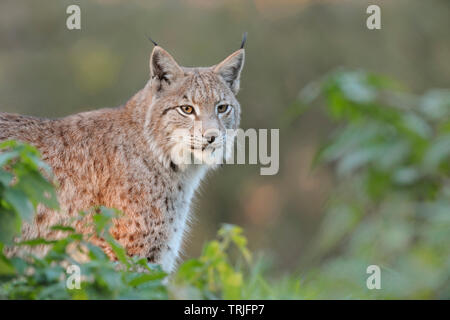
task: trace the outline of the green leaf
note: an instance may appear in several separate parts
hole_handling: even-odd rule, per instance
[[[32,203],[28,199],[25,193],[15,188],[9,188],[4,191],[3,196],[5,200],[11,204],[23,220],[31,221],[33,217],[34,209]]]
[[[13,179],[14,176],[11,173],[4,171],[0,168],[0,184],[2,184],[4,186],[9,186],[9,185]]]
[[[141,275],[136,277],[128,283],[131,286],[135,287],[145,283],[153,281],[160,280],[164,279],[167,275],[166,273],[162,272],[151,272],[153,273],[145,274]]]
[[[37,172],[29,172],[25,175],[21,175],[19,180],[15,188],[22,190],[29,198],[33,203],[35,207],[37,204],[41,203],[47,207],[53,209],[58,209],[59,205],[57,199],[55,190],[52,184],[46,180]]]
[[[11,261],[3,254],[4,246],[1,242],[0,245],[0,276],[14,275],[16,272],[15,268]]]
[[[0,276],[14,275],[16,272],[14,266],[6,259],[1,259],[0,257]]]
[[[9,152],[0,153],[0,168],[4,166],[6,164],[11,160],[18,157],[20,155],[18,151],[7,151]]]
[[[445,134],[447,135],[440,136],[437,140],[432,143],[426,153],[424,160],[424,164],[427,168],[431,170],[435,169],[442,163],[446,162],[450,162],[450,134]]]
[[[73,227],[69,226],[59,225],[53,225],[55,226],[51,226],[50,229],[60,231],[72,232],[76,232],[76,231]]]
[[[54,244],[58,242],[55,240],[49,240],[42,238],[37,238],[35,239],[34,239],[18,242],[17,245],[24,246],[32,246],[47,245]]]
[[[111,247],[119,262],[120,262],[129,267],[131,266],[127,255],[125,249],[118,244],[108,233],[105,237],[105,239]]]
[[[21,221],[18,215],[14,211],[10,210],[0,207],[0,242],[9,244],[13,242],[13,238],[20,233],[21,225]]]

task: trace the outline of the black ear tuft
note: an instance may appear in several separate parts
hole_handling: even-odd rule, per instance
[[[159,45],[149,36],[148,35],[148,39],[153,43],[155,47]]]
[[[240,49],[243,49],[245,45],[247,38],[247,34],[249,33],[245,32],[244,31],[243,38],[241,44]]]

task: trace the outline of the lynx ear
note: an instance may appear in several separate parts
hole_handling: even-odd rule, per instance
[[[234,94],[238,93],[240,86],[240,75],[244,64],[245,56],[245,50],[242,48],[233,53],[220,63],[214,67],[214,72],[221,76],[227,83]]]
[[[183,74],[182,70],[171,55],[166,51],[159,46],[155,46],[151,55],[150,64],[150,73],[151,79],[156,80],[158,84],[158,90],[162,89],[164,85],[170,85],[175,79]]]

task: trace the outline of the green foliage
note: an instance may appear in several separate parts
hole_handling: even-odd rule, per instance
[[[398,84],[379,76],[361,71],[349,71],[339,70],[304,90],[301,95],[304,104],[310,104],[321,97],[325,98],[327,112],[333,120],[340,124],[324,147],[318,152],[316,163],[331,163],[337,177],[336,186],[328,205],[328,209],[315,245],[311,249],[311,255],[320,263],[311,283],[323,289],[325,297],[438,298],[450,298],[450,182],[450,90],[432,90],[419,97],[406,93]],[[368,291],[365,287],[366,267],[373,263],[382,267],[382,290]],[[339,252],[339,257],[332,256],[332,252]]]
[[[200,298],[207,298],[216,299],[221,296],[225,299],[242,299],[243,273],[237,270],[230,264],[227,250],[231,244],[236,245],[248,264],[251,259],[250,253],[246,247],[246,240],[242,233],[242,229],[238,227],[229,225],[225,225],[219,230],[218,234],[221,239],[212,241],[207,243],[200,258],[186,261],[178,270],[176,282],[188,284],[191,288],[191,293]]]
[[[12,239],[20,233],[22,220],[28,221],[32,220],[33,212],[39,202],[50,208],[58,209],[58,205],[55,192],[53,187],[40,173],[41,169],[45,174],[51,175],[49,167],[40,159],[37,150],[30,146],[12,141],[8,141],[0,144],[0,149],[7,149],[2,153],[0,153],[0,168],[8,166],[10,170],[0,170],[0,242],[7,243],[11,243]],[[16,182],[11,185],[15,176]],[[13,161],[16,159],[20,159],[20,161]]]

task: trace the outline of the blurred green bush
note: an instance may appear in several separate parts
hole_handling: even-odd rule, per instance
[[[316,259],[318,265],[313,286],[322,291],[320,296],[329,298],[346,297],[352,298],[371,297],[396,298],[450,298],[450,290],[450,90],[431,90],[420,96],[408,93],[401,85],[384,77],[362,71],[338,70],[305,88],[300,95],[300,105],[311,105],[324,100],[327,113],[340,127],[333,132],[329,140],[317,154],[315,163],[329,163],[335,172],[334,190],[328,202],[326,215],[319,234],[309,253],[311,259]],[[381,290],[367,290],[365,279],[369,276],[366,272],[367,265],[380,265],[382,277]]]

